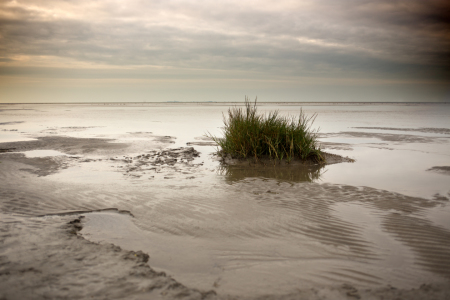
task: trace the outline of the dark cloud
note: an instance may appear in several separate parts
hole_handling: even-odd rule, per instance
[[[316,1],[251,1],[247,2],[219,1],[72,1],[5,1],[0,4],[0,56],[3,62],[14,61],[17,55],[34,56],[49,56],[87,63],[115,66],[132,66],[153,65],[177,68],[259,72],[272,74],[276,76],[328,76],[406,78],[422,78],[440,80],[449,80],[450,64],[449,1],[404,1],[370,0]],[[1,69],[2,74],[12,74],[14,66]],[[37,70],[29,67],[31,74]],[[23,67],[17,73],[28,69]],[[52,68],[48,73],[55,73]]]

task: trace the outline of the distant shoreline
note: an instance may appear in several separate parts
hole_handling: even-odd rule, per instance
[[[160,102],[154,101],[156,102],[63,102],[65,103],[51,102],[35,103],[31,102],[15,103],[0,103],[0,105],[97,105],[120,106],[127,106],[138,105],[142,106],[163,105],[185,105],[189,104],[218,106],[223,105],[234,105],[241,106],[243,105],[242,101],[228,102],[176,102],[172,101],[164,102]],[[308,106],[329,106],[333,105],[340,106],[354,106],[377,105],[399,105],[403,106],[422,105],[450,105],[450,102],[300,102],[302,101],[294,102],[268,102],[258,101],[258,105],[285,105],[287,106],[291,105]]]

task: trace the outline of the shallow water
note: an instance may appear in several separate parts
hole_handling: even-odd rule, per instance
[[[44,157],[59,156],[63,156],[68,155],[59,151],[51,150],[32,150],[30,151],[22,152],[24,153],[26,157],[30,158],[39,157]]]
[[[13,152],[0,153],[1,213],[35,216],[75,211],[91,211],[108,208],[131,211],[132,216],[108,212],[86,213],[86,225],[80,233],[89,240],[115,244],[130,250],[142,250],[150,255],[149,265],[168,274],[187,286],[206,290],[213,289],[220,293],[247,296],[289,293],[296,289],[339,285],[343,283],[372,288],[390,284],[399,288],[413,288],[425,283],[447,283],[450,277],[450,176],[444,172],[435,172],[430,168],[450,165],[450,104],[395,105],[355,105],[303,106],[307,114],[318,113],[314,126],[319,127],[324,151],[354,158],[356,162],[304,168],[279,168],[271,166],[255,168],[221,166],[213,154],[215,147],[198,145],[206,133],[221,135],[222,115],[230,105],[186,104],[135,104],[109,106],[97,105],[25,105],[24,110],[16,110],[14,105],[0,105],[0,129],[17,130],[17,140],[30,139],[25,143],[1,144]],[[169,163],[170,156],[162,153],[162,149],[186,147],[189,142],[201,156],[180,158]],[[300,106],[261,104],[260,111],[279,109],[281,114],[297,114]],[[43,150],[33,158],[28,154]],[[85,141],[79,138],[97,139]]]

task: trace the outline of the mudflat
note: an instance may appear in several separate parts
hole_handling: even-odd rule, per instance
[[[448,299],[450,295],[450,227],[447,220],[449,210],[448,167],[444,154],[448,148],[448,133],[439,126],[422,125],[398,134],[402,124],[383,129],[365,124],[372,116],[369,110],[359,124],[348,124],[347,127],[370,127],[367,132],[355,134],[345,130],[324,133],[323,143],[329,164],[282,163],[270,161],[256,163],[229,161],[223,162],[214,154],[215,148],[201,134],[215,125],[214,121],[221,111],[217,106],[187,120],[201,119],[200,126],[185,121],[183,107],[170,113],[173,118],[160,124],[159,113],[165,109],[131,108],[126,110],[95,108],[37,106],[23,111],[3,109],[2,132],[13,138],[17,132],[24,139],[0,143],[0,299],[85,298],[104,299]],[[390,160],[402,157],[419,158],[427,157],[410,166],[405,164],[396,169]],[[401,181],[391,188],[390,173],[400,172],[410,185]],[[124,128],[114,127],[114,120],[134,120]],[[426,182],[419,193],[415,193],[419,181]],[[368,178],[369,174],[384,174],[379,178]],[[95,122],[87,117],[96,115]],[[40,116],[45,109],[45,120]]]

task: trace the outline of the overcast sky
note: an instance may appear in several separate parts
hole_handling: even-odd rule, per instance
[[[245,95],[264,101],[450,101],[450,0],[317,0],[313,1],[265,0],[241,0],[237,1],[203,0],[192,1],[170,0],[0,0],[0,102],[169,101],[242,101]]]

